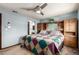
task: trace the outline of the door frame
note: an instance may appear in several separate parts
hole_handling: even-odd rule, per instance
[[[0,51],[2,47],[2,14],[0,12]]]
[[[27,31],[29,36],[30,32],[30,22],[28,20],[28,27],[27,25],[28,29]]]

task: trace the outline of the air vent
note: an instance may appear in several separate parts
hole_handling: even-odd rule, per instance
[[[54,19],[49,19],[50,22],[54,22]]]
[[[18,12],[14,10],[11,12],[17,13],[18,13]]]

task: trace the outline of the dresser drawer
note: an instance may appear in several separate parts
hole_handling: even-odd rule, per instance
[[[64,43],[67,47],[68,46],[76,48],[77,46],[77,41],[76,37],[65,37]]]

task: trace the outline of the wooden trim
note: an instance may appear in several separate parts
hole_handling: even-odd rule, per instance
[[[2,43],[2,16],[0,12],[0,49],[1,51]]]
[[[78,47],[78,42],[79,44],[78,39],[78,18],[77,21],[77,49]]]

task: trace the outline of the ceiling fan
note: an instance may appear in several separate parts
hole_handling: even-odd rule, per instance
[[[43,17],[44,14],[42,10],[43,9],[47,6],[47,3],[43,3],[45,4],[38,5],[35,7],[31,9],[24,8],[20,8],[22,9],[30,11],[33,11],[42,15]]]

